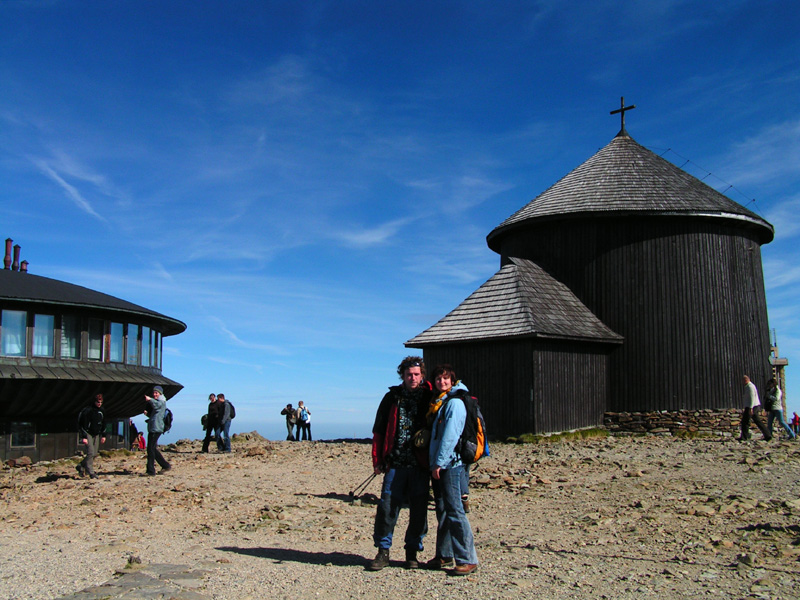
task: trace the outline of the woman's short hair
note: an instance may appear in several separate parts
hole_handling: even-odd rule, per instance
[[[454,383],[457,381],[457,377],[453,367],[449,364],[445,363],[436,366],[432,372],[431,379],[433,382],[439,375],[445,375],[449,377],[452,383]]]
[[[422,357],[416,356],[406,356],[401,362],[397,369],[397,373],[402,380],[406,369],[413,367],[420,367],[421,373],[424,380],[426,372],[424,361]]]

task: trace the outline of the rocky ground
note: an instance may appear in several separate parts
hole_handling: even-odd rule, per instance
[[[476,575],[450,578],[444,572],[404,570],[402,548],[393,549],[391,567],[375,573],[363,569],[374,554],[371,535],[379,478],[354,500],[349,493],[371,473],[370,446],[364,443],[235,441],[233,454],[199,454],[200,442],[182,442],[166,449],[174,469],[157,477],[143,477],[143,455],[98,458],[98,480],[78,479],[73,460],[2,470],[0,484],[0,597],[14,599],[140,597],[237,599],[302,598],[507,598],[511,597],[590,598],[702,597],[791,599],[800,596],[800,442],[750,442],[715,439],[680,440],[669,437],[610,438],[534,445],[493,444],[492,453],[473,473],[470,517],[481,564]],[[139,570],[157,575],[160,569],[173,569],[173,592],[101,594],[92,588]],[[430,506],[431,535],[422,559],[431,558],[436,519]],[[402,537],[406,522],[403,515],[397,529]]]

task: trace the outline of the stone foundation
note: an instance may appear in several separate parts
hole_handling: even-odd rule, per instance
[[[694,435],[713,435],[725,437],[738,437],[741,417],[741,410],[735,409],[704,409],[694,410],[639,412],[605,412],[604,417],[604,426],[610,433],[615,434]]]

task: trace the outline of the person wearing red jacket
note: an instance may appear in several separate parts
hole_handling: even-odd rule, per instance
[[[430,384],[425,381],[425,370],[423,358],[416,356],[407,356],[399,365],[397,371],[403,382],[401,386],[391,386],[379,405],[373,429],[372,455],[374,472],[384,474],[380,501],[377,508],[374,525],[373,540],[378,552],[375,558],[367,566],[368,570],[378,571],[389,565],[389,551],[391,547],[394,529],[402,506],[407,505],[409,509],[409,520],[405,536],[406,568],[419,568],[417,553],[423,549],[423,540],[427,532],[427,508],[430,480],[426,465],[419,464],[413,441],[414,434],[426,425],[425,417],[431,394]]]

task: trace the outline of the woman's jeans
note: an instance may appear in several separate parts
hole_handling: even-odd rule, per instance
[[[465,467],[461,465],[448,469],[440,471],[440,480],[433,480],[433,485],[438,526],[437,531],[436,556],[443,558],[454,557],[456,564],[477,564],[478,560],[474,544],[473,534],[462,504],[462,485]]]
[[[785,421],[783,415],[783,411],[779,409],[769,411],[767,423],[767,428],[772,434],[773,428],[773,422],[776,418],[779,424],[783,427],[791,439],[796,438],[795,434],[790,427]]]

